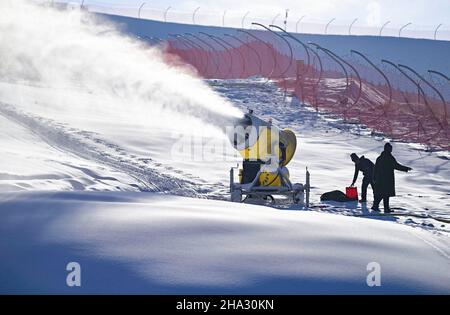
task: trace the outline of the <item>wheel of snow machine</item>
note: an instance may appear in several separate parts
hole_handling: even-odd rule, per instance
[[[270,199],[270,203],[273,204],[275,203],[275,200],[273,196],[272,195],[268,195],[263,198],[263,199],[267,201]]]
[[[249,200],[254,199],[252,200],[257,200],[270,201],[270,204],[274,204],[275,202],[275,200],[273,196],[271,195],[267,195],[262,197],[257,195],[256,196],[254,195],[249,194],[242,200],[242,204],[243,203]]]
[[[293,199],[293,203],[295,204],[299,204],[303,201],[304,197],[304,192],[300,190],[294,192],[292,197]]]
[[[297,205],[300,203],[300,197],[296,194],[294,194],[293,197],[293,203]]]

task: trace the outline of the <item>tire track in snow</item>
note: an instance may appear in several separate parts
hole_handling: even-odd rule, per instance
[[[436,245],[432,243],[424,238],[420,236],[416,233],[414,233],[411,231],[408,232],[431,247],[450,262],[450,255],[448,254],[442,249]]]

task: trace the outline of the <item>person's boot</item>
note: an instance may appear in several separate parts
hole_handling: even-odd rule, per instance
[[[376,212],[380,212],[380,210],[378,206],[373,205],[371,208],[371,210],[375,211]]]
[[[393,212],[390,207],[389,204],[389,198],[387,198],[383,200],[384,212],[384,213],[388,214]]]

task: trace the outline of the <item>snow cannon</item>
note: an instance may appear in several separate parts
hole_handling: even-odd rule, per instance
[[[261,119],[254,115],[252,109],[241,118],[237,120],[232,128],[227,132],[231,143],[235,149],[239,152],[243,159],[242,168],[238,166],[230,169],[230,184],[231,200],[234,202],[240,202],[250,200],[267,200],[273,203],[275,202],[274,195],[282,195],[290,197],[295,204],[304,203],[305,191],[308,195],[306,199],[309,200],[309,172],[307,175],[307,182],[305,185],[301,184],[291,184],[289,172],[286,166],[292,160],[297,148],[297,139],[295,133],[288,129],[282,129],[272,124],[272,120],[266,121]],[[238,169],[238,182],[235,182],[235,169]]]

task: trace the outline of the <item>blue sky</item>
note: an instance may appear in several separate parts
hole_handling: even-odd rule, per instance
[[[379,25],[389,20],[396,24],[402,24],[410,22],[416,25],[437,25],[444,22],[445,28],[450,28],[450,0],[271,0],[255,0],[251,1],[233,0],[183,0],[154,0],[150,1],[142,0],[85,0],[86,3],[108,3],[135,6],[139,6],[142,2],[146,2],[146,7],[150,7],[162,9],[170,6],[174,9],[191,11],[200,6],[203,11],[220,11],[227,10],[232,14],[244,13],[250,11],[257,15],[274,16],[289,9],[291,18],[295,19],[307,14],[305,21],[325,21],[333,18],[345,22],[358,18],[360,24]]]

